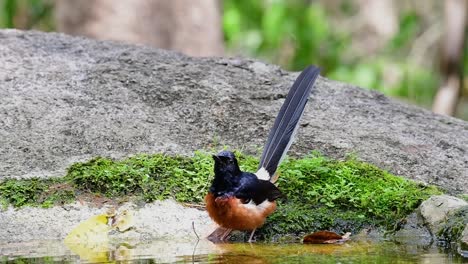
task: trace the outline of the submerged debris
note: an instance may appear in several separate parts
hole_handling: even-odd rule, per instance
[[[343,243],[348,240],[350,239],[351,232],[346,233],[342,236],[330,231],[319,231],[305,236],[303,240],[304,245],[305,244],[330,244]]]

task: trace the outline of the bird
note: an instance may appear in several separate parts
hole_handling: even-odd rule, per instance
[[[274,183],[277,177],[276,172],[279,165],[284,158],[292,143],[307,102],[315,82],[321,71],[318,67],[311,65],[301,72],[290,89],[270,131],[262,153],[258,169],[255,173],[241,171],[236,157],[233,152],[224,150],[213,156],[214,162],[214,177],[208,192],[205,198],[206,208],[210,218],[221,227],[223,231],[216,230],[207,238],[217,241],[223,241],[234,230],[251,231],[248,242],[252,242],[255,231],[264,224],[266,218],[276,210],[276,200],[282,196],[282,192]]]

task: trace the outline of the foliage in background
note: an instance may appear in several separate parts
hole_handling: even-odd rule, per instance
[[[223,25],[227,47],[234,53],[246,53],[250,56],[261,57],[271,62],[281,65],[290,70],[300,70],[309,64],[316,64],[323,68],[323,74],[328,77],[368,88],[379,90],[390,96],[405,98],[411,101],[424,106],[430,106],[439,83],[438,75],[430,65],[424,66],[419,65],[407,59],[410,43],[421,33],[421,21],[414,11],[401,15],[399,31],[389,42],[386,48],[376,56],[356,57],[352,48],[353,35],[338,27],[333,27],[331,22],[332,14],[328,14],[323,5],[315,1],[295,0],[254,1],[244,0],[225,0],[224,5]],[[351,1],[345,1],[341,7],[343,15],[349,14],[352,10]]]
[[[53,0],[0,0],[0,28],[8,28],[31,29],[38,29],[47,31],[51,31],[55,29],[53,18]]]
[[[300,70],[312,63],[320,65],[326,73],[336,68],[341,62],[341,58],[344,50],[350,42],[350,38],[345,34],[332,29],[324,9],[317,3],[308,4],[304,1],[267,1],[229,0],[224,2],[223,26],[227,47],[236,52],[247,53],[252,56],[264,58],[293,70]]]

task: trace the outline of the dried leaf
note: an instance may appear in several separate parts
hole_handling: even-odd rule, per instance
[[[342,243],[348,240],[351,234],[349,232],[342,236],[330,231],[319,231],[305,236],[303,240],[303,243],[310,244],[329,244]]]
[[[112,225],[112,227],[116,229],[120,232],[124,232],[128,230],[134,226],[134,217],[132,212],[128,210],[124,210],[123,212],[114,216],[114,221]]]

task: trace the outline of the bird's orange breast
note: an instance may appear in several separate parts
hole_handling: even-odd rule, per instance
[[[252,230],[263,225],[267,216],[274,212],[276,208],[276,201],[266,201],[258,205],[251,203],[245,204],[239,199],[235,197],[220,198],[222,197],[215,198],[213,194],[208,193],[205,198],[206,206],[209,216],[220,226],[237,230]]]

